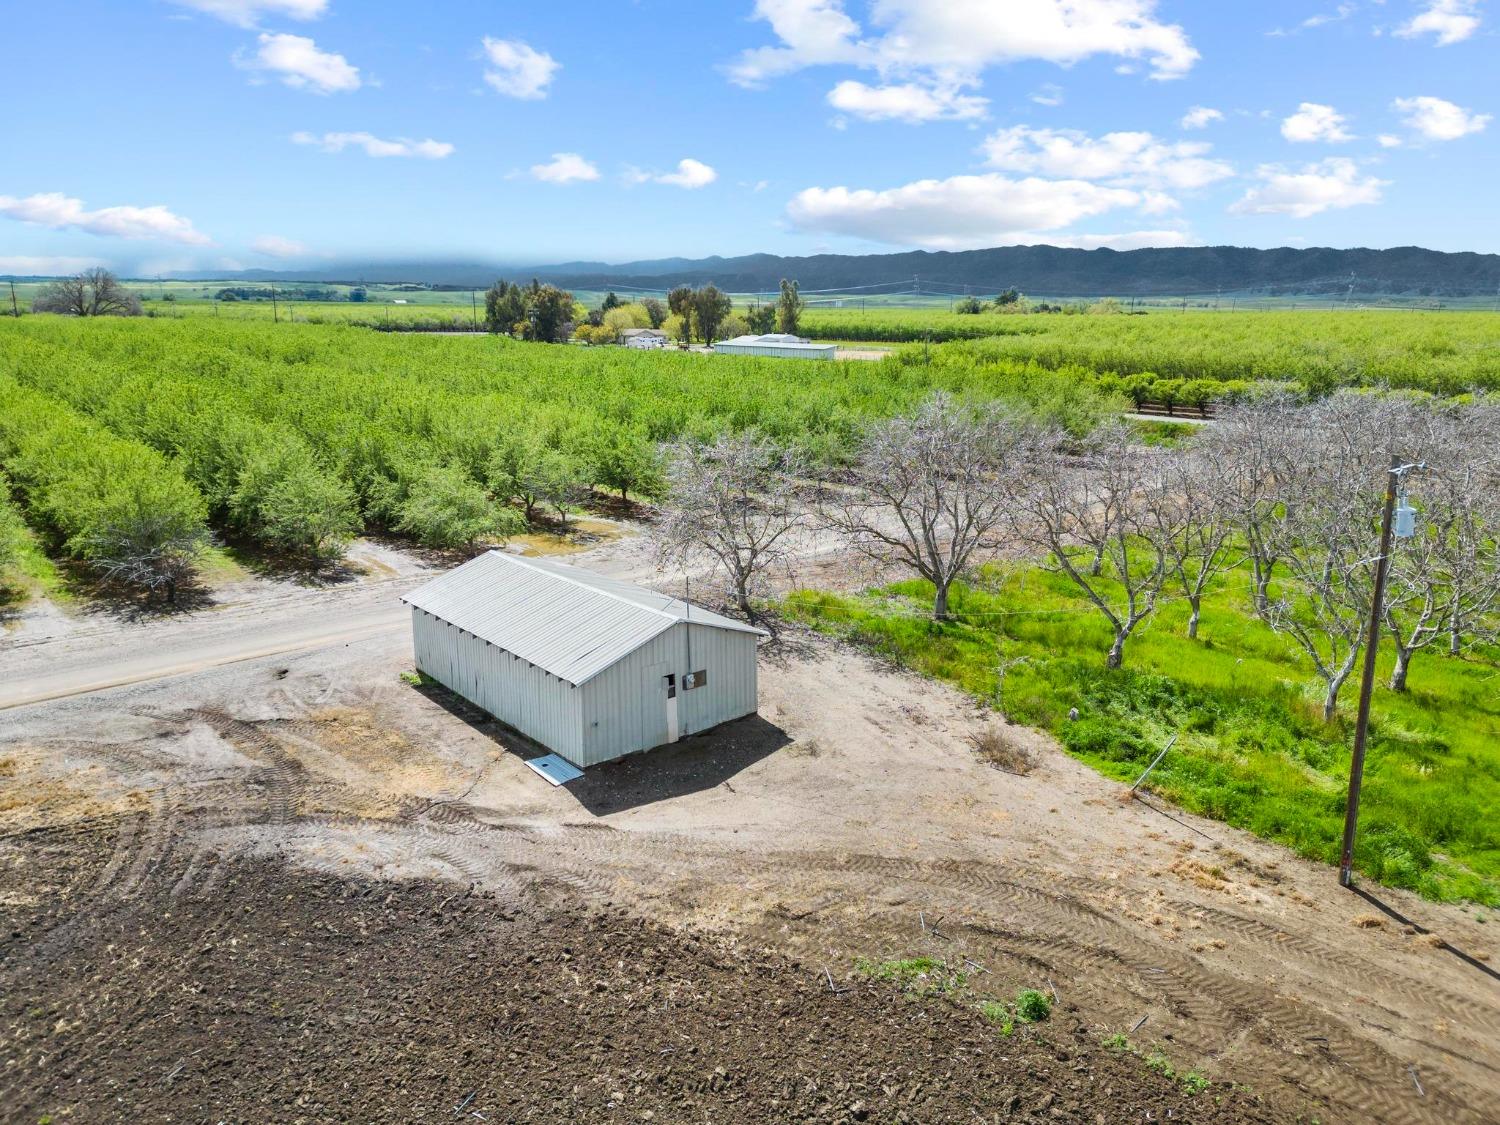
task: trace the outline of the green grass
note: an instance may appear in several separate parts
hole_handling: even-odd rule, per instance
[[[957,1002],[973,1001],[968,974],[951,968],[942,960],[925,956],[917,957],[879,961],[863,957],[855,958],[855,971],[868,979],[895,984],[903,991],[914,996],[938,996]],[[1020,991],[1012,1003],[989,998],[980,998],[974,1006],[984,1020],[995,1026],[1001,1036],[1011,1036],[1018,1024],[1038,1023],[1049,1018],[1053,1002],[1047,994],[1028,987]]]
[[[985,1020],[996,1025],[1000,1034],[1007,1037],[1014,1032],[1015,1021],[1009,1005],[995,1000],[984,1000],[979,1003],[978,1009]]]
[[[1323,723],[1311,667],[1299,651],[1247,614],[1244,575],[1228,574],[1205,602],[1200,640],[1185,638],[1185,604],[1170,601],[1129,641],[1123,670],[1104,669],[1109,629],[1066,580],[1045,570],[984,570],[974,584],[956,588],[951,601],[957,620],[934,625],[926,616],[932,589],[922,581],[902,582],[855,597],[803,591],[785,602],[788,614],[875,648],[908,666],[992,702],[997,655],[1028,657],[1005,677],[1005,709],[1014,720],[1052,731],[1067,751],[1112,779],[1131,783],[1172,733],[1180,740],[1152,775],[1151,788],[1193,812],[1225,821],[1324,862],[1335,863],[1342,830],[1355,685],[1347,686],[1339,719]],[[1462,661],[1427,651],[1413,661],[1409,694],[1399,695],[1379,686],[1375,695],[1355,864],[1365,875],[1437,900],[1500,905],[1500,829],[1492,813],[1500,804],[1500,652]],[[1387,647],[1379,685],[1390,671]]]
[[[919,957],[878,962],[862,957],[856,959],[855,966],[857,972],[874,980],[895,983],[908,992],[919,995],[937,994],[948,995],[963,991],[967,982],[967,973],[950,969],[943,961],[927,957]]]
[[[201,556],[197,568],[200,577],[210,583],[224,583],[242,580],[248,576],[250,572],[240,559],[238,552],[221,545],[210,546]]]
[[[57,603],[65,603],[72,599],[73,594],[64,572],[46,553],[35,532],[28,530],[21,540],[20,550],[10,578],[0,585],[0,604],[24,602],[32,597],[44,597]]]

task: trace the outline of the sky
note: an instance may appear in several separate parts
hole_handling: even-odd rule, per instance
[[[1494,205],[1500,131],[1500,0],[1331,0],[1307,3],[1186,0],[623,0],[546,4],[469,0],[55,0],[10,8],[0,51],[10,97],[0,134],[0,273],[63,273],[99,263],[140,276],[193,269],[311,269],[349,259],[453,259],[521,264],[746,254],[862,253],[1046,243],[1069,246],[1406,246],[1500,253]]]

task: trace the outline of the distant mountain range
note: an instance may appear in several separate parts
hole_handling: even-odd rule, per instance
[[[1035,295],[1144,297],[1231,293],[1298,295],[1354,294],[1453,297],[1500,294],[1500,254],[1438,252],[1415,247],[1383,249],[1192,247],[1129,250],[1077,249],[1038,245],[951,252],[920,251],[866,255],[823,254],[797,258],[760,254],[738,257],[672,258],[621,263],[577,262],[532,266],[453,261],[353,261],[314,270],[176,274],[178,278],[262,281],[409,283],[458,287],[485,287],[498,278],[522,281],[535,277],[569,288],[599,290],[615,287],[666,289],[673,285],[713,283],[732,292],[775,290],[782,278],[796,279],[804,290],[839,290],[896,284],[965,286],[982,295],[1012,287]]]

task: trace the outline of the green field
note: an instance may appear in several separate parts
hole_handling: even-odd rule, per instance
[[[1146,630],[1133,640],[1123,670],[1104,669],[1111,632],[1066,579],[1045,570],[985,568],[974,582],[954,591],[952,622],[931,621],[931,585],[913,580],[847,598],[809,590],[788,599],[788,612],[824,631],[844,635],[994,704],[999,660],[1015,662],[1005,676],[1003,704],[1013,720],[1052,731],[1068,751],[1109,777],[1132,783],[1173,733],[1180,740],[1153,773],[1152,787],[1191,811],[1229,822],[1326,863],[1337,864],[1348,772],[1351,704],[1334,724],[1324,724],[1312,669],[1291,644],[1248,615],[1245,575],[1227,575],[1206,603],[1199,640],[1185,637],[1186,606],[1165,603]],[[1464,660],[1426,653],[1413,663],[1408,694],[1376,691],[1355,866],[1370,877],[1435,898],[1500,905],[1500,826],[1492,815],[1500,805],[1500,650],[1489,649]]]
[[[947,354],[981,366],[1007,360],[1032,361],[1050,368],[1071,367],[1121,376],[1148,373],[1168,379],[1231,381],[1269,380],[1291,382],[1319,392],[1343,385],[1409,387],[1456,395],[1474,388],[1500,389],[1500,313],[1403,311],[1204,313],[1181,316],[956,314],[902,310],[871,312],[814,310],[807,315],[808,334],[833,338],[891,340],[919,338],[925,330],[935,339],[974,339]]]

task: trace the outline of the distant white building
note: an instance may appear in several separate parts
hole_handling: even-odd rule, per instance
[[[712,345],[715,353],[808,359],[835,359],[838,347],[833,344],[818,344],[786,333],[769,333],[760,335],[746,335]]]
[[[669,339],[666,333],[659,329],[651,328],[632,328],[621,331],[621,342],[627,347],[641,349],[664,348],[668,346]]]

